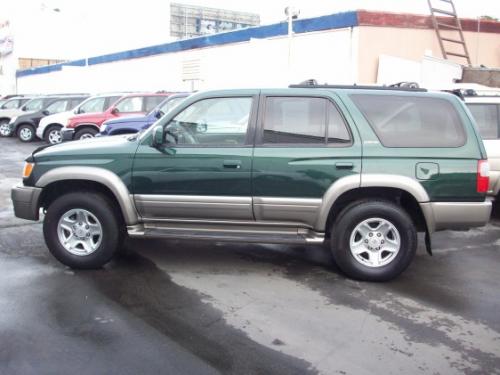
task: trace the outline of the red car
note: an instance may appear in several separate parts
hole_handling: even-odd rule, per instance
[[[115,118],[125,116],[133,116],[144,115],[148,113],[167,97],[171,93],[137,93],[135,94],[128,94],[123,96],[112,105],[105,112],[86,113],[74,116],[69,119],[67,125],[62,129],[61,133],[63,141],[92,138],[98,133],[100,127],[104,121]]]

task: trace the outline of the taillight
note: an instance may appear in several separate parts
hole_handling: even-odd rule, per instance
[[[489,174],[490,170],[488,160],[479,160],[478,162],[477,173],[477,192],[480,193],[487,193],[489,185]]]

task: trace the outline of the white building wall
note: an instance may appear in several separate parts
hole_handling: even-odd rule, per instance
[[[356,28],[346,28],[294,35],[291,42],[290,69],[288,55],[289,41],[287,36],[265,39],[253,39],[248,42],[237,43],[184,51],[83,67],[64,67],[62,71],[18,77],[18,92],[39,92],[43,93],[72,92],[144,91],[168,90],[177,91],[190,90],[192,84],[196,90],[226,88],[281,87],[315,77],[320,82],[341,83],[350,84],[356,79],[358,68],[357,54],[353,53],[357,48]],[[200,61],[200,79],[192,83],[182,80],[183,61],[195,59]]]

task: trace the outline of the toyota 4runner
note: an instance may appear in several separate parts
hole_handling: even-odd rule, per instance
[[[472,118],[459,98],[448,93],[429,93],[424,90],[328,86],[293,86],[287,89],[229,90],[198,93],[188,98],[142,134],[101,138],[57,145],[35,151],[26,161],[22,185],[13,188],[12,196],[16,217],[38,221],[40,208],[45,213],[43,231],[48,248],[59,261],[73,268],[98,268],[109,262],[118,251],[125,236],[296,244],[325,243],[331,250],[336,263],[345,274],[356,279],[379,281],[394,278],[410,265],[417,247],[417,232],[424,232],[427,250],[431,252],[431,233],[446,229],[461,229],[484,225],[489,219],[492,204],[485,199],[488,188],[489,172],[485,149]]]

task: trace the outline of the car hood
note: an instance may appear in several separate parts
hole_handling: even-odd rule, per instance
[[[73,111],[64,111],[66,112],[62,112],[46,116],[40,121],[40,125],[38,126],[42,126],[45,124],[50,124],[55,123],[65,125],[67,121],[74,113]]]
[[[21,114],[17,115],[17,120],[15,121],[19,122],[21,120],[31,119],[33,114],[34,114],[40,111],[23,111]]]
[[[126,123],[139,123],[148,121],[149,117],[147,116],[125,116],[115,119],[108,120],[104,123],[107,125],[112,125]]]
[[[47,160],[52,160],[60,158],[68,162],[67,156],[74,156],[81,160],[95,159],[96,156],[101,156],[105,155],[111,158],[115,155],[116,156],[125,154],[129,155],[133,153],[137,147],[137,137],[129,134],[127,135],[95,138],[63,143],[46,147],[42,147],[34,151],[32,155],[36,162]]]
[[[10,118],[15,117],[26,114],[31,113],[31,112],[22,111],[21,109],[7,109],[5,110],[0,110],[0,118],[6,117]]]

